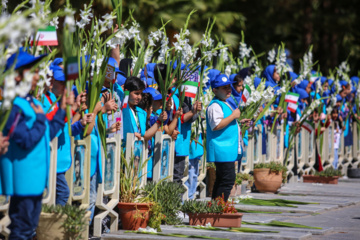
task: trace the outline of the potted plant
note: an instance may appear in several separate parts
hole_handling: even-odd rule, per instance
[[[214,200],[208,201],[201,201],[191,200],[185,201],[183,205],[181,211],[189,215],[189,225],[205,225],[209,223],[215,227],[240,227],[243,214],[242,213],[238,213],[234,206],[234,202],[225,202],[223,197],[219,197]]]
[[[323,171],[319,172],[316,171],[314,175],[303,175],[303,182],[310,183],[315,183],[334,184],[338,184],[338,178],[342,176],[341,170],[336,170],[331,167],[329,167]]]
[[[87,212],[86,209],[80,208],[77,206],[68,205],[62,206],[59,205],[55,206],[51,206],[43,205],[41,213],[37,230],[37,240],[62,239],[72,239],[84,239],[86,234],[87,227],[89,223],[90,219],[90,212]]]
[[[256,164],[254,167],[254,173],[255,185],[256,189],[260,192],[269,192],[274,193],[278,191],[278,190],[281,186],[282,182],[285,182],[286,178],[286,174],[287,168],[280,163],[271,162],[269,163],[264,163]]]
[[[143,162],[135,162],[134,156],[131,157],[129,163],[126,161],[123,153],[121,157],[122,157],[120,173],[120,193],[118,206],[120,219],[121,219],[123,229],[128,230],[137,230],[141,227],[142,228],[146,228],[148,224],[150,216],[150,208],[151,204],[147,198],[141,197],[141,191],[140,186],[141,178],[146,176],[146,173],[141,172],[146,163],[147,165],[147,161]]]
[[[237,172],[236,176],[235,183],[230,193],[230,197],[234,197],[242,195],[241,194],[241,189],[242,181],[243,181],[239,172],[238,174]]]
[[[207,190],[207,196],[210,196],[211,198],[212,194],[213,186],[214,186],[216,178],[216,168],[214,163],[208,163],[206,164],[207,166],[206,180]]]
[[[254,179],[253,176],[247,173],[237,173],[237,175],[236,177],[242,180],[241,189],[241,193],[244,194],[246,193],[247,189],[251,189],[251,187],[252,187],[254,183]]]

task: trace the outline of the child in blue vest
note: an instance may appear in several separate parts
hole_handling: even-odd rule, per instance
[[[234,111],[231,107],[225,100],[231,96],[231,84],[233,83],[226,75],[222,74],[216,77],[211,83],[212,90],[215,96],[209,105],[206,111],[206,124],[207,134],[206,138],[207,160],[209,162],[214,162],[216,166],[216,179],[213,190],[212,199],[214,199],[220,196],[224,196],[224,200],[227,201],[235,181],[235,166],[234,164],[241,150],[240,141],[240,129],[237,123],[237,120],[240,116],[240,111],[237,107]]]
[[[57,134],[58,139],[57,168],[56,191],[56,204],[64,206],[67,202],[69,197],[70,192],[65,176],[66,171],[70,168],[72,160],[71,157],[71,140],[68,131],[68,122],[66,119],[65,125]],[[53,71],[52,88],[52,92],[48,92],[42,95],[43,101],[43,106],[46,111],[48,111],[49,105],[50,107],[63,92],[66,86],[65,81],[65,75],[62,68],[58,65],[52,65],[51,68]],[[85,114],[83,119],[76,121],[71,124],[72,136],[75,136],[81,133],[86,124],[92,122],[92,114]],[[58,108],[58,104],[57,103],[53,108],[47,115],[55,115]],[[73,104],[73,114],[76,110],[78,108],[77,104]],[[82,98],[82,94],[78,94],[78,98]]]
[[[41,203],[44,190],[47,185],[49,172],[50,158],[50,150],[49,143],[64,125],[64,121],[66,114],[65,109],[67,103],[74,101],[65,97],[60,100],[60,106],[52,121],[47,120],[40,102],[29,94],[25,98],[17,97],[15,98],[11,112],[3,132],[4,135],[10,135],[10,144],[8,152],[0,157],[0,195],[7,195],[11,196],[9,211],[9,215],[11,222],[9,228],[11,232],[9,239],[29,239],[31,238],[38,223],[41,210]],[[25,52],[21,52],[17,55],[16,53],[10,57],[7,63],[7,67],[11,67],[15,63],[15,69],[19,74],[15,80],[19,82],[23,80],[25,72],[29,71],[43,56],[35,57]],[[31,91],[34,91],[39,78],[38,70],[36,70],[32,80],[32,84]],[[14,125],[15,119],[19,119],[14,131],[9,131]]]
[[[147,136],[145,140],[148,141],[148,157],[150,158],[147,165],[147,178],[152,180],[152,175],[153,163],[152,159],[154,150],[155,141],[154,137],[156,133],[159,129],[161,125],[161,122],[165,122],[167,119],[167,114],[164,110],[158,117],[153,112],[153,101],[161,101],[162,97],[160,93],[156,90],[150,87],[144,90],[143,93],[141,102],[139,103],[139,107],[146,111],[147,113],[146,127],[146,131],[145,135]],[[148,137],[152,137],[149,140]]]

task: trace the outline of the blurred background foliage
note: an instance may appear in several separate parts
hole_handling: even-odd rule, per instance
[[[162,26],[161,19],[165,22],[172,20],[167,26],[167,31],[171,41],[173,36],[183,26],[189,12],[194,9],[198,10],[192,17],[190,23],[191,41],[199,41],[206,27],[208,19],[216,17],[216,24],[213,31],[214,36],[230,45],[235,56],[238,52],[238,44],[241,39],[241,30],[245,32],[245,42],[253,47],[256,53],[267,52],[274,46],[284,42],[291,53],[290,57],[295,61],[295,70],[298,70],[298,59],[302,57],[305,51],[313,44],[314,59],[319,61],[323,74],[327,74],[329,70],[348,58],[353,74],[357,74],[360,67],[360,1],[356,0],[259,0],[123,0],[123,20],[129,16],[129,10],[134,9],[133,17],[139,22],[141,29],[141,36],[143,40],[151,31],[155,31]],[[96,16],[100,16],[112,10],[111,0],[95,0],[93,9]],[[75,9],[83,9],[83,5],[90,2],[88,0],[70,0]],[[53,0],[51,7],[54,12],[65,4],[65,0]],[[9,5],[10,11],[22,0],[10,0]]]

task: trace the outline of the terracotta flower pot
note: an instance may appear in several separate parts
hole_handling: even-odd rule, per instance
[[[262,168],[260,169],[254,169],[254,176],[256,189],[260,192],[267,192],[276,193],[281,186],[282,182],[282,172],[277,173],[273,172],[270,172],[270,169],[266,168]]]
[[[65,214],[48,213],[44,213],[42,212],[39,219],[39,223],[36,231],[37,237],[38,240],[64,240],[75,239],[80,235],[81,235],[83,239],[87,238],[87,230],[85,227],[84,231],[78,234],[69,234],[64,232],[64,227],[63,229],[62,225],[67,217]],[[84,217],[88,219],[85,221],[89,221],[90,219],[91,212],[88,212]]]
[[[206,195],[212,197],[212,193],[214,185],[216,178],[216,172],[215,168],[209,167],[207,167],[207,192],[208,194]]]
[[[241,213],[199,213],[195,214],[193,213],[189,213],[189,224],[192,225],[205,225],[208,223],[215,227],[241,227],[241,222],[243,214]]]
[[[124,230],[137,230],[141,227],[142,228],[146,228],[149,221],[149,216],[150,204],[146,203],[127,203],[119,202],[118,204],[119,214],[122,224]]]
[[[332,184],[338,184],[338,176],[329,177],[317,176],[307,175],[303,175],[303,182],[308,183],[315,183]]]
[[[231,197],[236,197],[241,195],[241,185],[237,185],[235,183],[231,191],[230,196]]]

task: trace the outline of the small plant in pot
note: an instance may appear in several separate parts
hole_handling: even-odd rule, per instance
[[[286,178],[286,176],[287,168],[280,163],[272,162],[268,163],[264,163],[256,164],[254,167],[254,172],[255,185],[256,189],[260,192],[269,192],[273,193],[277,192],[283,181],[285,184]]]
[[[254,183],[254,179],[253,176],[247,173],[237,173],[236,178],[240,179],[242,180],[241,187],[241,193],[244,194],[245,194],[247,189],[251,189]]]
[[[316,171],[314,175],[303,175],[303,182],[308,183],[315,183],[334,184],[338,184],[338,178],[342,176],[343,176],[341,170],[336,170],[331,167],[330,167],[320,172]]]
[[[146,228],[148,224],[150,216],[150,210],[151,204],[149,201],[149,199],[141,197],[141,190],[140,188],[141,178],[146,176],[146,173],[143,173],[142,170],[147,162],[142,163],[142,162],[136,163],[133,155],[128,163],[122,153],[122,157],[120,173],[120,193],[118,206],[120,219],[121,219],[123,229],[128,230],[137,230],[141,227],[142,228]]]
[[[67,205],[63,206],[58,205],[56,206],[51,206],[43,205],[41,213],[37,230],[37,239],[42,240],[59,239],[63,240],[67,239],[75,240],[82,239],[86,238],[86,233],[90,218],[90,212],[87,212],[86,209],[79,208],[78,206]]]
[[[189,215],[189,225],[205,225],[209,223],[213,226],[218,227],[240,227],[243,214],[242,213],[238,213],[234,206],[234,202],[225,202],[223,197],[219,197],[214,200],[208,201],[201,201],[191,200],[185,201],[182,207],[181,211]]]
[[[243,182],[242,178],[241,178],[239,173],[235,175],[237,176],[236,177],[234,185],[230,193],[230,197],[234,197],[242,195],[241,194],[241,190],[242,180]]]

